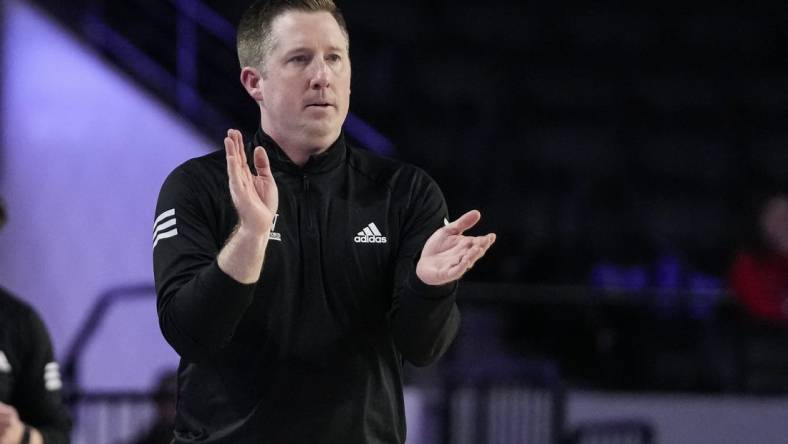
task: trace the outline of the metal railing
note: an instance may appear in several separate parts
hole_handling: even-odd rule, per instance
[[[195,129],[214,140],[220,140],[228,128],[241,128],[249,132],[255,131],[259,123],[259,111],[238,82],[238,68],[235,45],[235,26],[224,17],[199,0],[131,0],[119,3],[99,0],[84,0],[65,3],[54,0],[34,0],[97,49],[109,60],[120,67],[179,114],[191,122]],[[344,126],[345,133],[362,147],[387,155],[395,154],[393,144],[388,138],[355,114],[349,113]],[[119,29],[117,16],[121,10],[125,13],[121,23],[126,31]]]

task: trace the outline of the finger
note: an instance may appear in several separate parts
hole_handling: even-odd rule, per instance
[[[457,255],[458,257],[464,255],[469,250],[475,246],[484,249],[485,251],[495,242],[495,236],[493,233],[483,236],[465,236],[459,235],[460,240],[453,246],[444,253],[448,255]]]
[[[270,162],[268,158],[267,153],[263,147],[259,146],[254,149],[254,163],[256,171],[258,176],[265,177],[273,177],[270,169]]]
[[[485,255],[491,245],[491,244],[485,241],[480,241],[482,242],[476,244],[468,250],[463,257],[462,260],[467,268],[472,267],[475,263],[477,261]]]
[[[231,180],[235,178],[237,169],[237,156],[234,142],[230,136],[224,137],[224,142],[226,153],[227,166],[228,170],[228,174]]]
[[[486,254],[486,248],[474,247],[469,253],[465,259],[466,267],[466,271],[473,267],[478,260]]]
[[[232,160],[235,164],[239,164],[242,162],[240,157],[241,153],[238,149],[236,142],[233,136],[232,130],[230,130],[225,138],[225,145],[227,153],[231,157],[227,158]]]
[[[228,131],[228,133],[223,140],[223,141],[225,148],[227,158],[229,159],[234,156],[234,144],[233,144]]]
[[[248,162],[243,141],[242,135],[240,131],[233,129],[232,132],[232,138],[235,144],[239,154],[239,160],[242,165],[248,165],[247,161]]]
[[[239,164],[236,146],[229,136],[225,138],[225,146],[227,153],[227,168],[229,180],[229,185],[232,190],[236,190],[239,192],[244,189],[243,172]]]
[[[465,255],[456,263],[449,267],[447,271],[448,277],[452,280],[458,280],[472,267],[473,263],[472,259],[473,249]],[[474,249],[478,249],[478,247],[474,247]]]
[[[472,227],[480,220],[481,216],[480,212],[477,210],[471,210],[461,216],[453,222],[445,226],[444,228],[448,233],[453,234],[460,234]]]
[[[486,235],[478,238],[477,238],[479,242],[477,243],[485,249],[485,252],[494,243],[496,239],[496,235],[494,233],[490,233]]]
[[[494,241],[494,236],[487,235],[480,239],[479,241],[472,250],[469,255],[469,266],[473,266],[473,264],[486,254],[489,249]]]
[[[242,155],[241,149],[239,151],[234,129],[230,129],[227,131],[226,142],[226,147],[229,140],[229,147],[227,148],[232,154],[232,161],[237,165],[241,165],[243,162],[241,155]]]
[[[228,153],[232,155],[235,160],[238,160],[234,157],[237,155],[236,152],[235,145],[233,137],[233,130],[230,128],[227,132],[225,139],[225,145],[228,152]],[[229,145],[228,143],[229,140]]]
[[[236,131],[236,139],[244,166],[248,166],[248,161],[245,149],[245,145],[243,139],[243,137],[240,131]]]
[[[225,148],[227,164],[228,164],[228,173],[229,171],[229,167],[232,165],[230,164],[235,162],[234,144],[232,142],[231,138],[228,136],[223,139]]]

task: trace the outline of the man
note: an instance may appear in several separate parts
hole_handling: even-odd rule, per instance
[[[480,219],[475,210],[448,224],[446,206],[437,185],[422,170],[349,147],[340,131],[349,107],[351,73],[348,36],[342,15],[331,0],[274,0],[254,3],[241,19],[237,36],[242,84],[261,109],[261,126],[252,143],[245,146],[238,131],[230,130],[224,141],[225,153],[217,152],[184,163],[166,179],[158,200],[154,230],[154,263],[160,324],[165,337],[181,356],[175,443],[402,443],[405,439],[402,369],[404,360],[423,366],[436,360],[452,342],[460,322],[455,300],[456,282],[494,242],[494,234],[475,238],[461,234]]]
[[[57,364],[54,360],[50,338],[42,321],[31,307],[0,288],[0,444],[56,444],[69,442],[70,420],[62,402],[60,390],[62,385]],[[3,209],[0,204],[0,228],[5,220]]]

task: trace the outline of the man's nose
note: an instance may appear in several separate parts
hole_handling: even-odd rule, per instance
[[[315,62],[314,70],[311,77],[310,83],[310,87],[314,89],[319,89],[328,87],[330,83],[329,79],[330,77],[330,70],[328,65],[325,60],[320,59]]]

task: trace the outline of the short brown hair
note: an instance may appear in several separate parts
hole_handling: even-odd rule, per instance
[[[276,18],[289,11],[317,12],[329,12],[335,19],[339,25],[349,44],[349,36],[344,18],[340,10],[332,0],[256,0],[244,13],[241,17],[237,32],[237,49],[240,66],[262,67],[266,55],[271,51],[273,44],[271,33],[271,26]]]

